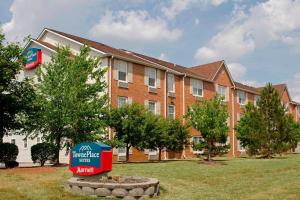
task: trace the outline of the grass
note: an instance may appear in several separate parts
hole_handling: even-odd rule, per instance
[[[198,160],[184,161],[174,161],[158,163],[126,164],[114,164],[112,175],[134,175],[159,178],[161,184],[161,195],[157,200],[163,200],[168,199],[172,200],[193,199],[198,200],[205,199],[209,199],[213,200],[218,199],[261,199],[265,200],[298,199],[300,198],[300,154],[292,154],[285,157],[269,160],[242,158],[229,159],[223,158],[216,165],[201,164]],[[64,191],[63,187],[64,183],[71,175],[67,167],[58,167],[48,173],[22,173],[11,170],[0,170],[0,200],[21,199],[25,200],[34,199],[38,200],[71,199],[73,200],[94,199],[96,198],[85,197],[74,195]]]

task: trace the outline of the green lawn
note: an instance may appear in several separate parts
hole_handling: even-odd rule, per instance
[[[225,161],[221,161],[216,165],[199,164],[199,161],[194,160],[190,161],[177,161],[158,163],[128,164],[117,164],[113,166],[113,175],[134,175],[159,178],[161,185],[161,195],[158,199],[182,200],[189,199],[193,199],[197,200],[204,199],[264,199],[276,199],[280,200],[287,199],[300,199],[300,154],[295,154],[281,158],[269,160],[239,158],[233,159],[221,158]],[[70,199],[74,200],[83,199],[96,199],[94,198],[82,197],[65,192],[63,188],[63,184],[71,175],[67,167],[51,168],[53,172],[45,173],[29,174],[24,172],[7,170],[0,170],[0,199],[10,200],[20,199],[24,200],[31,199],[41,200],[46,199]]]

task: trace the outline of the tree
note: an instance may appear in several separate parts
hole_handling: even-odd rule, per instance
[[[44,166],[45,162],[49,160],[52,161],[55,159],[55,155],[56,151],[55,150],[55,145],[54,145],[50,143],[45,143],[39,143],[31,147],[31,157],[33,162],[35,163],[39,162],[41,166]]]
[[[37,70],[38,81],[35,86],[36,90],[35,113],[31,118],[31,122],[29,127],[29,131],[32,136],[38,133],[42,133],[45,140],[56,145],[56,164],[59,164],[59,152],[64,144],[64,138],[69,139],[75,144],[83,141],[100,140],[103,133],[106,128],[106,125],[104,117],[107,112],[107,105],[106,84],[103,78],[107,69],[100,68],[100,62],[99,58],[94,58],[89,56],[90,48],[86,46],[82,46],[78,55],[72,55],[68,47],[59,47],[56,54],[52,56],[51,62],[45,64]]]
[[[167,132],[168,138],[166,148],[169,151],[181,152],[188,143],[189,145],[189,137],[190,139],[189,130],[188,132],[189,125],[188,124],[184,124],[181,119],[169,119],[168,122],[168,128]]]
[[[168,132],[168,125],[169,127],[168,121],[160,116],[154,114],[150,112],[146,113],[145,123],[141,143],[138,148],[145,149],[158,150],[158,160],[161,161],[161,153],[162,149],[166,148],[170,142],[170,138]]]
[[[265,88],[261,91],[261,98],[258,102],[256,107],[250,104],[246,106],[245,115],[238,124],[236,128],[237,132],[237,136],[241,143],[247,150],[248,154],[253,155],[260,155],[264,158],[271,158],[275,154],[281,154],[285,152],[291,148],[299,139],[299,130],[297,124],[293,120],[292,116],[288,114],[286,109],[284,105],[282,104],[280,96],[276,89],[270,84],[267,84]]]
[[[22,80],[18,78],[24,59],[22,55],[22,49],[18,43],[5,43],[5,35],[0,33],[0,106],[0,143],[4,142],[3,141],[3,137],[13,131],[21,131],[21,130],[30,110],[31,112],[31,103],[34,98],[34,92],[32,88],[28,79]]]
[[[144,107],[138,104],[133,104],[129,105],[129,104],[123,106],[119,108],[112,108],[110,114],[110,118],[109,123],[110,127],[114,128],[115,132],[115,139],[124,143],[125,144],[126,152],[126,162],[128,162],[129,158],[129,151],[131,147],[136,147],[138,148],[141,143],[142,139],[143,140],[142,136],[144,131],[144,127],[146,115],[146,111]]]
[[[195,149],[200,150],[204,150],[205,154],[207,154],[207,160],[211,161],[213,156],[223,154],[227,152],[230,146],[226,144],[229,129],[227,124],[227,120],[229,116],[226,107],[222,102],[222,98],[215,96],[212,100],[204,101],[202,104],[198,103],[192,106],[188,111],[187,116],[191,124],[196,130],[200,132],[203,139],[200,143],[194,146]]]

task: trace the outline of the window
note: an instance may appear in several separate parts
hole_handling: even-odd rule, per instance
[[[118,103],[117,101],[118,105],[118,109],[119,108],[123,106],[127,103],[127,97],[123,97],[119,96],[118,99]]]
[[[118,61],[118,80],[121,81],[127,82],[127,62],[122,61]]]
[[[245,149],[242,145],[241,141],[239,139],[238,142],[239,151],[245,151]]]
[[[257,95],[255,95],[254,98],[254,104],[256,107],[259,100],[260,102],[261,97]]]
[[[148,103],[148,108],[151,112],[155,114],[156,112],[156,102],[150,101]]]
[[[37,143],[40,143],[41,142],[41,138],[39,137],[37,137]]]
[[[246,93],[243,91],[238,91],[237,93],[238,99],[238,103],[241,105],[245,105],[246,103]]]
[[[11,139],[11,144],[16,144],[16,140],[15,139]]]
[[[219,96],[224,98],[224,101],[227,101],[228,100],[227,95],[227,87],[219,85],[217,87],[217,92]]]
[[[26,137],[23,141],[23,147],[26,148],[27,148],[28,144],[27,143],[27,139]]]
[[[286,113],[290,112],[289,103],[284,103],[284,105]]]
[[[168,105],[168,118],[173,119],[175,119],[175,105]]]
[[[298,116],[300,119],[300,106],[297,106]]]
[[[199,80],[191,79],[191,84],[192,94],[195,96],[201,96],[202,98],[203,94],[203,82]]]
[[[174,81],[175,78],[173,74],[168,74],[168,92],[175,92],[175,79]]]
[[[156,87],[156,69],[152,68],[148,68],[148,76],[149,74],[148,79],[148,86],[152,87]]]
[[[200,136],[194,136],[196,137],[192,137],[193,151],[195,153],[203,153],[203,151],[199,151],[199,150],[194,148],[194,145],[196,145],[202,142],[203,140],[204,139]]]

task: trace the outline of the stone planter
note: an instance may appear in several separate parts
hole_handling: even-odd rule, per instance
[[[115,197],[130,200],[142,199],[155,197],[159,195],[159,181],[153,178],[133,177],[119,177],[118,181],[109,181],[113,179],[101,179],[97,181],[78,177],[71,177],[67,182],[65,186],[66,190],[75,193],[83,195],[97,196],[102,197]]]

